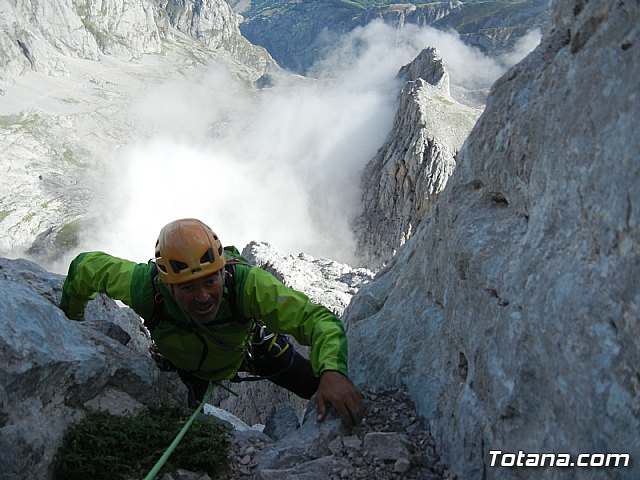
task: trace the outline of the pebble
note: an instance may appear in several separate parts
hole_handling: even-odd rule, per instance
[[[406,396],[395,390],[377,391],[374,395],[363,391],[366,413],[362,423],[345,436],[337,436],[327,445],[336,461],[336,469],[322,477],[328,480],[440,480],[451,479],[436,452],[435,442],[429,433],[428,423],[416,415],[414,407]],[[260,459],[260,452],[269,445],[253,440],[238,445],[231,474],[223,477],[228,480],[249,480],[255,478],[256,465]],[[389,444],[373,452],[368,452],[370,445],[363,440],[369,434],[378,432],[394,434],[401,437],[406,437],[406,450],[386,459],[382,458],[389,449]]]
[[[358,436],[354,435],[352,436],[346,436],[342,438],[342,442],[345,447],[348,448],[355,449],[359,449],[362,445],[362,441]]]
[[[400,458],[395,462],[394,467],[394,472],[399,473],[406,473],[411,467],[411,463],[408,459],[404,458]]]

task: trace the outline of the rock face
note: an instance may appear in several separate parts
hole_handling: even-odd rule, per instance
[[[373,279],[374,273],[364,268],[354,268],[329,259],[318,258],[302,253],[296,257],[282,254],[265,242],[251,242],[244,248],[242,253],[250,262],[263,268],[271,273],[288,286],[303,292],[314,302],[327,307],[339,316],[341,316],[357,290]]]
[[[253,45],[240,34],[239,26],[243,17],[234,13],[227,2],[223,0],[159,0],[160,13],[168,16],[171,26],[176,29],[199,41],[208,47],[221,50],[227,53],[230,59],[250,66],[253,70],[261,74],[265,73],[269,68],[274,66],[274,62],[264,48]],[[254,80],[262,75],[252,75],[250,79]]]
[[[229,46],[229,52],[256,61],[254,77],[258,78],[265,71],[269,57],[263,49],[253,46],[241,36],[238,26],[240,18],[232,12],[227,3],[221,0],[207,0],[194,2],[174,0],[49,0],[45,2],[33,2],[29,0],[18,0],[11,3],[4,0],[0,4],[2,14],[0,20],[0,80],[11,82],[25,71],[30,70],[54,76],[69,74],[63,57],[99,60],[101,55],[107,55],[127,61],[139,59],[142,55],[160,53],[163,49],[163,41],[171,38],[177,29],[209,47],[224,50]]]
[[[435,199],[444,188],[456,164],[456,155],[480,114],[480,110],[459,103],[450,96],[449,77],[437,52],[433,47],[422,51],[414,61],[401,69],[398,76],[406,82],[400,94],[399,105],[393,127],[384,144],[366,167],[362,176],[362,194],[363,212],[356,220],[354,226],[358,254],[366,265],[376,268],[388,262],[394,251],[406,242],[425,216],[429,215]]]
[[[30,261],[0,259],[0,289],[2,296],[0,307],[0,426],[0,462],[3,479],[49,478],[49,468],[66,428],[72,421],[81,419],[86,411],[103,410],[120,413],[127,409],[133,411],[158,403],[178,404],[186,402],[186,390],[175,374],[160,373],[147,351],[149,340],[141,331],[139,318],[129,310],[120,308],[105,296],[91,303],[84,322],[72,322],[57,307],[63,277],[47,272]]]
[[[406,385],[422,414],[429,418],[434,436],[450,469],[461,478],[526,478],[531,472],[516,468],[490,468],[489,450],[508,452],[629,452],[632,458],[629,468],[589,470],[589,478],[639,478],[640,464],[632,459],[640,451],[640,345],[639,297],[640,273],[640,141],[636,131],[640,85],[640,6],[635,1],[588,2],[574,1],[556,3],[552,25],[538,48],[494,84],[485,110],[458,156],[458,165],[436,205],[433,218],[423,223],[386,269],[355,295],[343,318],[348,328],[351,348],[351,367],[359,381],[373,385]],[[573,478],[577,470],[555,468],[536,471],[540,478]]]
[[[458,8],[452,9],[448,15],[440,17],[435,23],[429,23],[420,7],[415,10],[406,12],[406,22],[420,25],[431,24],[437,28],[443,30],[454,29],[465,43],[477,47],[486,54],[493,56],[500,56],[513,49],[517,41],[525,36],[533,29],[544,30],[548,23],[552,0],[530,0],[525,2],[457,2],[453,2]]]

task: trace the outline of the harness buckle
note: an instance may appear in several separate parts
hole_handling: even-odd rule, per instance
[[[261,325],[257,325],[256,331],[253,339],[251,343],[254,345],[262,345],[267,341],[272,339],[276,335],[272,332],[267,335],[265,334],[267,330],[266,326],[263,324],[259,324]]]

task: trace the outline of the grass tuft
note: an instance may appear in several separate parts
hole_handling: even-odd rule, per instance
[[[166,408],[158,411],[143,411],[135,414],[113,415],[106,412],[92,413],[69,427],[65,434],[62,445],[57,451],[54,467],[54,480],[96,480],[137,479],[144,478],[159,459],[188,419],[177,410]],[[225,470],[228,464],[229,443],[228,431],[211,416],[200,415],[194,422],[166,463],[160,473],[166,473],[181,469],[198,472],[205,472],[213,478]]]

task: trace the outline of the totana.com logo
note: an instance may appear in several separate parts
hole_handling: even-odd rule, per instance
[[[490,467],[578,467],[626,467],[629,465],[630,457],[628,453],[582,453],[577,455],[574,459],[570,453],[527,453],[520,450],[516,453],[510,453],[499,450],[490,450],[489,454],[491,458]]]

